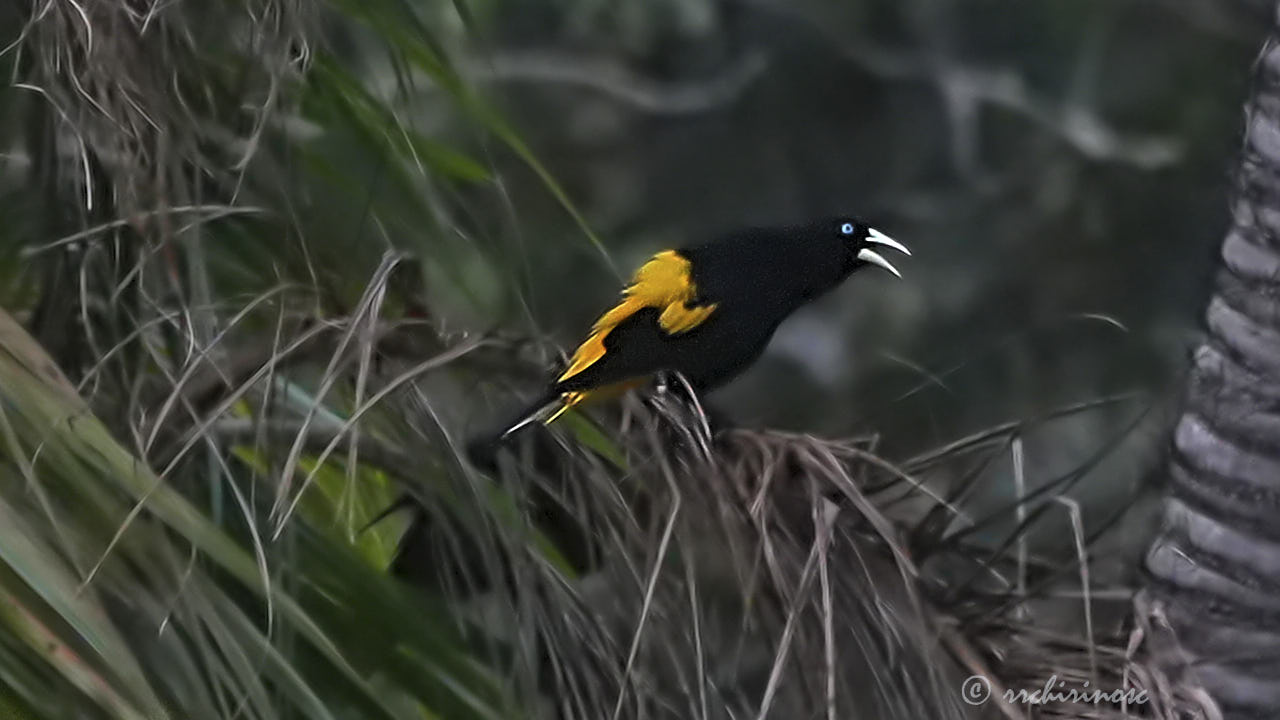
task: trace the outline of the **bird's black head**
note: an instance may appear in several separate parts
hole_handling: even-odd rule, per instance
[[[817,230],[837,242],[841,253],[845,260],[845,271],[850,272],[868,266],[879,267],[901,278],[897,269],[877,251],[887,247],[910,256],[910,251],[904,246],[878,230],[855,218],[842,217],[821,221]]]

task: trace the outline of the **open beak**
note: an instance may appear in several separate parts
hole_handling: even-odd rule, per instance
[[[880,267],[898,277],[902,277],[899,271],[881,255],[869,248],[864,248],[858,254],[858,259]],[[870,243],[881,244],[910,256],[910,251],[903,245],[877,230],[871,229],[866,241]]]

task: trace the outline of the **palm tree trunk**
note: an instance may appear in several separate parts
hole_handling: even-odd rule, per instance
[[[1179,651],[1162,659],[1167,668],[1186,673],[1216,700],[1227,718],[1280,718],[1280,27],[1274,25],[1255,69],[1253,93],[1247,106],[1244,145],[1237,172],[1231,227],[1222,245],[1220,267],[1206,314],[1207,335],[1194,354],[1184,409],[1175,431],[1172,455],[1168,465],[1163,529],[1147,555],[1147,597],[1164,611],[1178,639]]]

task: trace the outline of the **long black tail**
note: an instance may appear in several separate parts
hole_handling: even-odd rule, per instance
[[[471,437],[466,444],[466,454],[471,463],[480,470],[495,471],[497,454],[504,444],[528,427],[536,425],[538,416],[544,413],[546,408],[559,399],[560,392],[554,390],[549,390],[525,406],[502,423],[489,430]]]
[[[567,459],[553,434],[543,431],[540,422],[528,423],[512,433],[508,431],[558,399],[559,392],[549,390],[486,432],[471,437],[466,445],[466,453],[473,466],[500,481],[497,458],[503,447],[518,440],[521,468],[542,480],[528,484],[526,500],[530,517],[544,535],[551,539],[575,569],[585,573],[598,565],[603,550],[597,538],[602,535],[592,526],[591,518],[580,517],[566,506],[562,498],[573,494],[567,486],[554,484],[575,481],[560,470]],[[487,591],[493,584],[494,577],[487,576],[480,547],[470,536],[475,531],[446,508],[435,507],[431,513],[418,504],[418,500],[406,493],[370,524],[393,512],[411,508],[413,514],[410,526],[400,540],[390,569],[393,575],[438,592],[443,588],[456,587],[468,594]],[[704,407],[713,430],[729,426],[726,418],[704,403]],[[501,572],[508,572],[511,559],[504,556]],[[678,443],[684,440],[673,436],[671,442]],[[643,504],[636,509],[644,517]]]

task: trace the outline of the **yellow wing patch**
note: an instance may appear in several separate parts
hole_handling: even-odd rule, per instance
[[[642,266],[635,274],[630,285],[624,291],[621,301],[596,321],[587,340],[577,348],[567,369],[556,382],[562,382],[576,375],[600,360],[605,354],[605,339],[610,332],[626,319],[642,308],[660,308],[659,325],[667,334],[676,335],[693,329],[706,320],[716,308],[715,304],[691,307],[686,305],[697,297],[697,292],[691,276],[689,261],[672,249],[657,254]],[[568,407],[580,402],[582,393],[566,393],[564,399]]]

